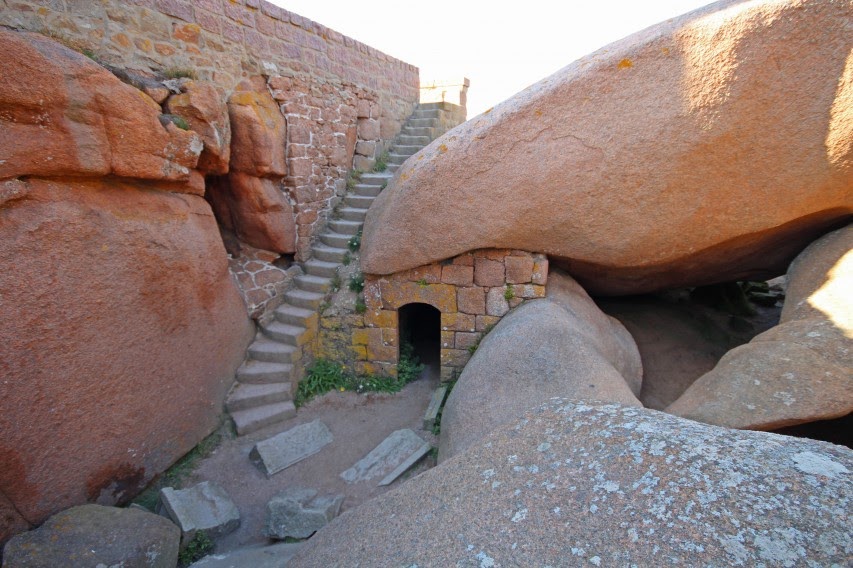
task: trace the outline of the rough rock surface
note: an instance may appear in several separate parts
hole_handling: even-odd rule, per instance
[[[63,566],[100,566],[130,568],[173,568],[177,565],[180,536],[179,528],[161,516],[135,509],[124,509],[94,505],[83,505],[66,510],[51,517],[38,529],[18,535],[8,542],[3,553],[3,568],[53,568]]]
[[[575,403],[555,399],[458,456],[406,482],[402,487],[343,514],[309,540],[287,566],[333,566],[343,557],[352,566],[624,566],[815,566],[846,565],[853,551],[849,514],[853,501],[853,451],[826,443],[771,434],[723,429],[640,408]]]
[[[404,165],[370,209],[365,226],[361,262],[365,273],[390,274],[482,248],[510,248],[547,253],[552,261],[565,267],[592,294],[621,294],[780,275],[792,258],[820,233],[853,211],[853,62],[849,57],[853,7],[849,0],[770,0],[751,2],[724,1],[642,31],[578,61],[439,138]],[[780,60],[785,62],[785,74],[777,73]]]
[[[838,418],[853,412],[853,266],[853,224],[823,237],[804,250],[792,264],[788,274],[787,297],[779,325],[757,336],[748,344],[737,348],[724,355],[716,367],[698,379],[682,396],[665,410],[670,413],[704,422],[737,428],[769,430],[819,420]]]
[[[192,130],[200,135],[204,145],[196,168],[204,174],[223,174],[228,172],[230,159],[231,130],[228,109],[220,93],[212,82],[201,81],[189,81],[182,86],[183,92],[169,97],[164,108],[170,113],[183,118]]]
[[[309,537],[338,515],[345,496],[342,494],[317,496],[317,491],[295,488],[291,488],[275,496],[267,505],[268,515],[266,533],[270,538],[279,539],[284,539],[289,537],[303,539]]]
[[[82,176],[99,177],[109,175],[132,178],[176,182],[169,189],[200,194],[204,191],[203,177],[194,169],[203,146],[197,134],[179,129],[169,122],[165,127],[157,120],[162,110],[152,99],[137,89],[122,82],[108,71],[88,58],[38,34],[0,30],[0,76],[15,80],[3,80],[0,88],[0,180],[24,175],[46,177]]]
[[[2,540],[22,528],[22,521],[34,526],[58,511],[87,501],[108,504],[126,501],[216,427],[223,400],[252,332],[241,300],[229,276],[225,251],[209,205],[202,199],[203,177],[194,169],[203,145],[197,134],[160,122],[161,109],[151,98],[87,58],[41,35],[1,30],[0,75],[14,79],[0,83],[0,260],[0,277],[0,374],[4,381],[0,407],[0,503],[6,503],[0,525]]]
[[[549,276],[546,299],[529,301],[504,318],[482,341],[448,397],[442,416],[439,458],[444,461],[484,438],[499,425],[513,420],[526,411],[555,396],[642,406],[636,397],[641,390],[642,366],[636,344],[621,323],[600,311],[583,289],[569,276],[555,269]]]
[[[227,228],[233,230],[240,239],[254,247],[280,253],[293,253],[296,249],[296,230],[292,206],[283,193],[282,178],[287,172],[285,159],[286,125],[284,118],[268,91],[265,82],[261,79],[243,81],[229,99],[228,106],[232,130],[230,172],[227,178],[220,178],[208,188],[208,196],[221,223]]]

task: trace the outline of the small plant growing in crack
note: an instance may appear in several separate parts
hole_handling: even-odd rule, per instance
[[[362,236],[362,228],[357,233],[350,238],[347,245],[351,252],[356,252],[360,249]]]
[[[367,307],[364,299],[362,295],[360,295],[356,300],[355,304],[354,309],[357,314],[363,314],[367,311]]]
[[[185,68],[172,67],[166,69],[163,73],[166,78],[171,79],[186,78],[194,80],[197,79],[196,73],[193,69]]]
[[[336,292],[340,289],[341,285],[341,279],[340,275],[336,272],[334,276],[332,277],[330,286],[330,290],[332,293]]]
[[[384,190],[387,186],[388,181],[384,181],[381,185],[380,187],[380,191]]]
[[[346,186],[347,190],[352,190],[355,186],[360,180],[363,174],[363,170],[355,169],[348,174],[346,182]]]
[[[387,170],[388,162],[390,158],[389,152],[385,151],[376,159],[373,170],[375,172],[383,172]]]
[[[349,290],[357,293],[361,293],[364,289],[364,276],[361,272],[351,275],[350,277],[348,285]]]
[[[331,302],[327,300],[328,301],[324,301],[319,305],[318,310],[319,314],[322,315],[331,307]]]
[[[509,301],[515,298],[515,294],[513,286],[509,284],[507,284],[505,289],[504,296],[505,300]]]
[[[429,285],[426,279],[424,278],[420,278],[420,279],[416,281],[416,283],[419,287],[423,288]]]
[[[342,262],[342,265],[347,266],[351,265],[352,259],[352,254],[350,251],[346,251],[341,262]]]

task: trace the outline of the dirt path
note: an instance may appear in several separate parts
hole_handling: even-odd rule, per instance
[[[240,547],[276,542],[267,539],[263,534],[267,513],[266,506],[268,501],[286,488],[297,487],[315,489],[322,493],[342,493],[346,496],[341,511],[352,508],[395,487],[404,480],[434,465],[434,457],[428,456],[389,487],[377,487],[378,479],[352,484],[345,483],[338,475],[368,453],[395,430],[410,428],[432,445],[437,445],[436,436],[422,429],[423,416],[433,391],[438,383],[437,368],[428,367],[419,379],[408,385],[399,393],[358,395],[350,392],[333,392],[312,401],[299,409],[297,416],[285,423],[245,436],[225,441],[213,454],[201,461],[184,485],[188,486],[206,480],[220,484],[233,499],[241,513],[241,527],[236,531],[216,541],[216,552],[226,552]],[[316,454],[268,478],[249,459],[249,453],[255,443],[298,425],[320,419],[331,431],[334,441]]]

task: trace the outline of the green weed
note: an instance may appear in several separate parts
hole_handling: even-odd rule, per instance
[[[515,298],[514,287],[509,284],[507,284],[505,289],[504,296],[505,300],[509,301]]]
[[[352,255],[350,251],[346,251],[343,258],[341,262],[344,266],[348,266],[351,264],[352,260]]]
[[[362,231],[360,228],[357,233],[350,238],[347,245],[351,252],[356,252],[360,249],[362,237]]]
[[[194,70],[187,68],[170,67],[164,70],[163,74],[167,79],[187,78],[195,80],[197,78],[197,74]]]
[[[214,548],[214,544],[204,531],[198,531],[193,538],[189,542],[184,549],[179,552],[178,559],[178,568],[186,568],[195,562],[213,552]]]
[[[387,168],[388,163],[390,156],[387,151],[381,154],[375,161],[373,172],[384,172]]]
[[[361,272],[351,275],[350,277],[348,285],[349,290],[353,292],[360,293],[364,290],[364,276]]]
[[[355,304],[354,309],[357,314],[363,314],[367,311],[367,307],[365,302],[363,296],[359,296],[356,300]]]

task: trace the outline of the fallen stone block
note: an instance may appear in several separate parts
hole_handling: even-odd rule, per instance
[[[273,539],[298,538],[307,538],[327,524],[338,515],[345,495],[339,494],[316,497],[318,491],[292,488],[274,497],[268,504],[268,519],[266,534]]]
[[[333,437],[327,426],[318,420],[300,425],[267,439],[257,443],[250,453],[250,457],[269,477],[274,474],[317,453],[324,447],[333,441]]]
[[[125,568],[172,568],[177,564],[180,538],[180,531],[172,522],[158,515],[133,509],[126,509],[88,504],[65,510],[51,517],[38,529],[17,535],[6,544],[3,554],[3,567],[18,568],[73,566],[121,566]]]
[[[433,394],[424,416],[423,423],[423,428],[426,430],[430,430],[435,424],[437,417],[445,398],[447,391],[447,386],[443,385],[436,389]]]
[[[380,476],[384,476],[393,471],[408,460],[415,454],[423,450],[424,445],[429,451],[429,445],[410,429],[403,429],[394,432],[369,453],[350,468],[343,472],[340,477],[349,483],[364,481]]]
[[[234,550],[223,554],[215,554],[207,556],[192,564],[189,568],[285,568],[290,560],[303,545],[303,543],[280,543],[272,545],[252,547]]]
[[[225,535],[237,529],[240,524],[240,514],[236,506],[224,489],[218,485],[210,482],[203,482],[188,489],[178,490],[171,488],[163,488],[160,493],[160,500],[169,517],[180,527],[183,541],[187,541],[193,537],[197,531],[203,531],[209,536],[213,537]]]
[[[380,481],[379,486],[386,486],[392,483],[428,453],[432,448],[426,441],[421,447],[416,450],[411,455],[389,474]]]

